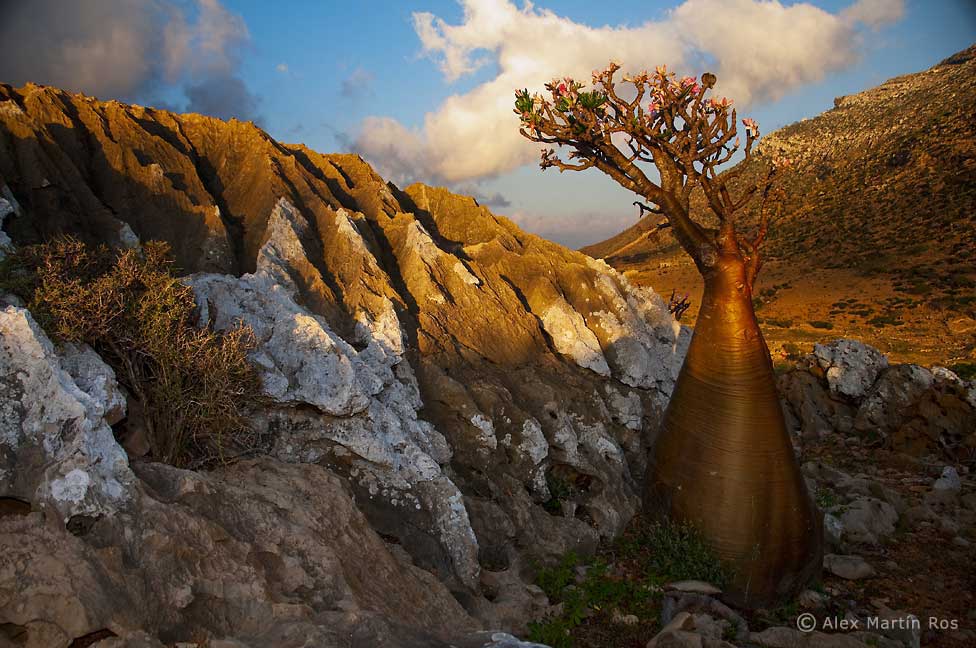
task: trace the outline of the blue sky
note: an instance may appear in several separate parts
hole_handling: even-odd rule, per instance
[[[720,86],[740,105],[740,115],[757,117],[765,132],[829,109],[835,96],[861,91],[896,75],[919,71],[976,42],[976,4],[969,0],[835,0],[804,3],[751,0],[624,1],[540,0],[531,8],[502,0],[375,1],[367,3],[246,0],[112,0],[64,5],[54,0],[36,0],[0,22],[0,80],[15,83],[29,80],[60,85],[92,94],[179,109],[255,118],[277,140],[302,143],[324,152],[356,150],[398,184],[419,180],[475,194],[497,212],[511,217],[525,228],[574,247],[604,238],[634,223],[633,197],[597,171],[561,174],[537,169],[534,146],[515,137],[517,122],[508,112],[513,90],[567,72],[581,76],[612,57],[621,59],[626,70],[669,63],[683,73],[718,72]],[[87,39],[89,56],[58,59],[57,40]],[[50,46],[43,56],[18,54],[23,33]],[[130,29],[131,51],[123,55],[99,44]],[[505,108],[494,106],[504,96]]]

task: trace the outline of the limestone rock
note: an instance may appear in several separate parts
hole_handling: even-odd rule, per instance
[[[852,399],[860,399],[874,383],[880,372],[888,366],[887,358],[878,350],[855,340],[842,339],[826,344],[816,344],[813,353],[819,365],[824,371],[831,393]]]
[[[26,309],[9,306],[0,311],[0,385],[4,390],[0,402],[0,496],[16,497],[42,508],[51,506],[65,522],[89,520],[112,515],[125,506],[133,479],[125,454],[115,441],[108,421],[116,421],[123,406],[113,372],[92,351],[69,347],[63,359]]]

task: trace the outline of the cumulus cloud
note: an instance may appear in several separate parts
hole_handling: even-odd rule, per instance
[[[497,74],[465,93],[452,95],[425,116],[422,127],[411,129],[390,118],[376,115],[363,120],[354,147],[392,178],[454,184],[495,176],[537,159],[538,148],[518,135],[518,120],[512,111],[514,89],[525,87],[539,91],[551,77],[569,75],[588,81],[592,70],[605,67],[611,58],[636,67],[651,67],[662,62],[682,72],[697,73],[707,67],[719,74],[718,92],[732,97],[741,105],[778,98],[798,86],[819,80],[827,73],[847,67],[858,59],[858,24],[875,27],[900,17],[904,0],[861,0],[836,15],[805,3],[784,5],[776,0],[687,0],[661,19],[634,26],[590,27],[529,3],[520,8],[510,1],[462,0],[463,14],[460,24],[451,24],[428,12],[415,13],[412,20],[424,54],[434,60],[449,83],[494,63]]]
[[[289,72],[289,68],[287,64],[285,63],[280,63],[275,66],[276,70],[281,73],[286,74]]]
[[[145,102],[166,93],[167,88],[182,88],[187,98],[185,109],[227,117],[255,119],[258,100],[238,76],[241,54],[250,37],[243,19],[222,6],[218,0],[193,0],[184,3],[173,0],[101,0],[97,2],[64,2],[60,0],[32,0],[28,2],[4,3],[4,18],[0,23],[0,79],[19,85],[30,80],[108,98]],[[221,89],[229,93],[223,101],[217,92]]]
[[[878,28],[897,21],[904,15],[904,0],[859,0],[852,5],[843,10],[842,15],[848,20],[861,23],[872,28]]]

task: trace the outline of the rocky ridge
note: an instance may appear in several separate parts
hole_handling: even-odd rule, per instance
[[[29,85],[19,89],[0,85],[0,181],[5,199],[2,231],[18,246],[67,232],[93,243],[130,247],[148,240],[167,240],[197,297],[201,324],[224,330],[242,320],[253,328],[259,343],[252,355],[271,405],[256,414],[253,425],[271,441],[269,457],[198,475],[145,462],[137,444],[127,444],[129,458],[114,440],[138,435],[138,413],[127,413],[106,368],[90,351],[55,349],[24,308],[8,298],[3,317],[4,434],[0,438],[0,494],[18,515],[0,518],[7,543],[31,547],[0,566],[0,595],[11,601],[36,590],[2,619],[30,645],[61,645],[104,630],[124,638],[140,629],[171,642],[202,633],[255,645],[292,624],[321,633],[340,614],[379,619],[370,645],[384,645],[404,627],[425,641],[462,640],[463,629],[516,630],[546,604],[524,580],[530,562],[596,546],[622,529],[638,507],[646,453],[681,363],[688,337],[653,291],[635,287],[606,264],[525,233],[467,198],[418,184],[399,191],[353,155],[326,155],[276,142],[252,124],[170,113]],[[100,594],[75,597],[41,623],[45,589],[62,578]],[[398,584],[382,596],[348,575],[336,583],[333,566],[379,566],[372,582]],[[356,540],[323,532],[321,518],[341,509]],[[137,587],[129,575],[166,563],[166,573]],[[417,602],[408,615],[391,609],[393,597]],[[318,549],[296,545],[293,537],[317,537]],[[25,569],[39,576],[27,584],[14,576]],[[435,621],[427,611],[436,608],[454,610]],[[132,610],[165,610],[157,619]],[[197,553],[224,567],[214,572]],[[123,611],[107,601],[132,601]]]

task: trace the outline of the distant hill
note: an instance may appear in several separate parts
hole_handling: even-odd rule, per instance
[[[782,181],[788,195],[783,218],[771,231],[767,251],[768,267],[760,281],[764,305],[759,314],[783,323],[793,317],[793,325],[766,327],[774,339],[788,340],[791,335],[773,329],[796,329],[810,337],[818,331],[806,321],[832,322],[834,329],[858,335],[897,355],[935,361],[970,358],[976,345],[976,141],[976,45],[923,72],[897,77],[862,93],[836,98],[834,108],[812,119],[806,119],[773,132],[761,139],[760,152],[782,151],[794,161],[794,172]],[[696,289],[698,279],[668,230],[657,230],[655,221],[645,219],[610,239],[582,248],[585,253],[602,259],[661,291]],[[754,160],[744,164],[738,185],[752,183],[763,171],[763,161]],[[709,214],[700,195],[693,197],[693,211],[706,220]],[[789,293],[794,285],[803,285],[808,300]],[[812,292],[803,280],[820,277]]]

